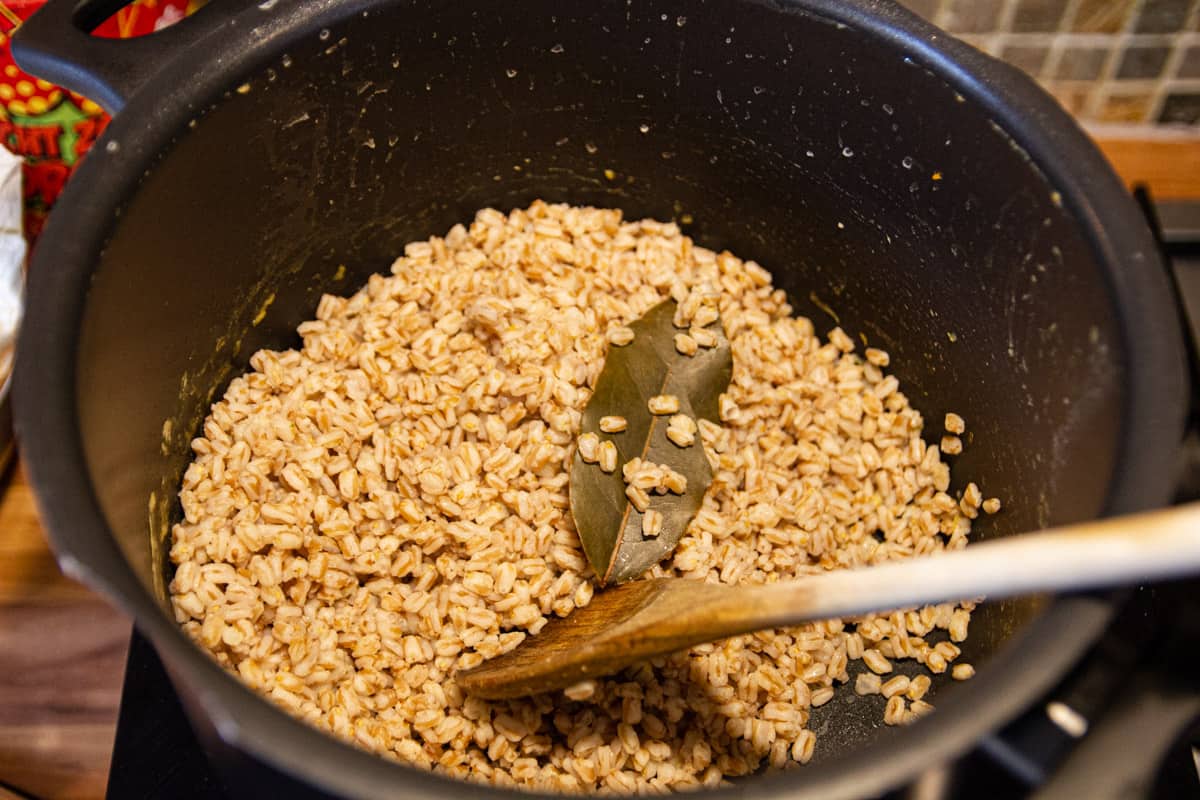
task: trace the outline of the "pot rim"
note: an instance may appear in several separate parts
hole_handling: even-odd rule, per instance
[[[299,40],[342,19],[388,4],[388,0],[283,0],[263,7],[248,3],[222,32],[219,65],[208,42],[198,42],[169,60],[116,117],[62,195],[34,257],[28,287],[28,323],[22,326],[16,369],[15,415],[31,484],[63,571],[104,593],[134,618],[224,741],[274,767],[327,790],[358,797],[394,796],[398,785],[413,798],[448,796],[464,790],[462,782],[379,758],[307,726],[248,689],[194,645],[132,573],[116,545],[89,480],[76,411],[76,345],[91,275],[121,206],[135,193],[143,174],[192,118],[226,91]],[[1174,453],[1182,436],[1185,402],[1183,350],[1165,276],[1152,239],[1129,196],[1104,159],[1071,118],[1025,75],[949,36],[895,4],[870,0],[745,0],[786,13],[806,13],[858,29],[936,74],[967,100],[983,106],[1014,145],[1024,149],[1089,235],[1097,260],[1109,265],[1109,288],[1122,312],[1123,345],[1130,354],[1122,431],[1105,515],[1127,513],[1165,503],[1170,495]],[[826,800],[879,793],[963,752],[1045,692],[1097,636],[1113,613],[1109,595],[1058,597],[982,666],[974,680],[939,701],[937,714],[899,735],[884,737],[854,753],[716,791],[722,796],[757,798],[777,794]],[[471,786],[479,796],[514,796],[516,790]]]

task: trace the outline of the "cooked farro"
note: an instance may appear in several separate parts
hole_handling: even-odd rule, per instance
[[[905,693],[906,697],[912,701],[921,700],[930,689],[932,681],[927,675],[917,675],[911,679],[908,688]]]
[[[967,680],[974,676],[975,670],[971,664],[965,663],[955,664],[951,671],[951,675],[954,680],[962,681]]]
[[[882,689],[881,679],[877,674],[870,672],[862,672],[856,677],[855,686],[855,690],[857,694],[861,695],[880,694]]]
[[[598,451],[598,462],[601,470],[608,473],[614,472],[617,468],[619,455],[616,447],[614,443],[610,441],[605,441],[600,444]]]
[[[910,679],[906,676],[900,675],[890,679],[880,687],[880,692],[883,696],[888,698],[905,692],[909,689]]]
[[[667,394],[665,395],[657,395],[650,398],[648,402],[648,409],[651,414],[658,415],[669,415],[678,413],[680,406],[679,398],[674,395]]]
[[[600,440],[595,433],[588,432],[580,435],[577,441],[577,447],[582,460],[587,463],[597,463],[599,455]],[[289,486],[298,490],[303,487],[289,483]]]
[[[884,722],[888,725],[895,725],[904,724],[905,720],[906,705],[904,697],[899,695],[895,695],[887,700],[884,713]]]
[[[689,447],[693,445],[698,428],[696,422],[690,417],[684,414],[676,414],[670,418],[666,434],[669,440],[680,447]]]
[[[716,347],[718,340],[716,333],[712,330],[708,328],[692,327],[689,332],[690,338],[700,347],[705,349]]]
[[[956,455],[961,454],[963,447],[962,441],[958,436],[950,435],[946,435],[941,438],[940,445],[941,452],[948,455]]]
[[[172,530],[172,605],[185,631],[249,686],[313,725],[372,751],[462,778],[540,789],[632,793],[715,786],[730,777],[811,760],[817,737],[807,726],[812,708],[826,704],[854,670],[859,693],[878,694],[884,673],[894,659],[913,658],[940,673],[957,652],[932,643],[936,633],[964,638],[973,604],[947,604],[734,637],[546,696],[495,703],[462,694],[453,673],[512,649],[547,623],[591,601],[594,579],[569,516],[567,476],[574,449],[609,472],[621,468],[613,442],[579,432],[580,418],[608,347],[630,343],[629,324],[669,295],[679,303],[674,323],[698,348],[716,344],[711,326],[719,317],[734,355],[734,377],[719,406],[721,423],[690,420],[715,474],[702,506],[673,555],[648,574],[729,583],[761,583],[965,547],[979,487],[955,502],[939,447],[924,445],[922,416],[911,408],[880,349],[856,355],[854,339],[838,328],[822,343],[809,319],[797,318],[762,266],[697,247],[671,223],[623,221],[619,212],[540,203],[506,214],[487,208],[443,237],[409,244],[389,276],[375,275],[351,298],[324,296],[314,319],[299,326],[301,349],[258,352],[206,419],[180,493],[184,519]],[[927,711],[928,676],[890,680],[885,722],[897,725]],[[677,414],[668,401],[654,413]]]
[[[624,346],[629,344],[635,339],[635,333],[629,326],[614,326],[608,331],[607,338],[609,343],[615,346]]]
[[[675,349],[680,353],[687,356],[694,356],[698,351],[699,346],[695,338],[687,334],[679,333],[674,336]]]
[[[643,534],[647,537],[656,537],[661,533],[663,524],[663,516],[661,512],[653,509],[648,509],[643,516],[642,525]]]
[[[607,433],[616,433],[623,432],[627,427],[627,419],[622,416],[611,415],[602,417],[599,421],[599,427],[602,432]]]

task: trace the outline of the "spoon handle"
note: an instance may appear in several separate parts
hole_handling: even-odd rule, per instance
[[[796,581],[773,584],[746,590],[756,614],[755,628],[789,626],[800,622],[987,596],[997,598],[1048,591],[1081,590],[1170,578],[1200,572],[1200,502],[1167,509],[1079,523],[972,545],[962,550],[853,570],[836,571]]]

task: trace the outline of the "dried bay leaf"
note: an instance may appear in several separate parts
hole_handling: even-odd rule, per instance
[[[682,449],[666,437],[669,415],[652,415],[647,408],[650,397],[670,393],[680,400],[680,413],[718,423],[718,403],[732,376],[732,354],[719,319],[707,327],[716,335],[717,345],[687,356],[676,351],[674,337],[681,330],[672,325],[677,303],[668,299],[630,325],[636,336],[630,345],[609,347],[605,365],[582,417],[581,433],[591,432],[614,443],[619,455],[617,470],[605,474],[597,464],[584,462],[577,451],[571,468],[569,496],[573,517],[587,556],[602,584],[619,583],[636,577],[672,552],[701,505],[713,475],[698,434],[693,445]],[[662,530],[656,538],[642,535],[642,515],[626,499],[622,466],[634,457],[668,466],[688,478],[684,494],[652,494],[648,509],[663,514]],[[622,433],[607,434],[600,432],[599,419],[608,415],[625,417],[628,426]]]

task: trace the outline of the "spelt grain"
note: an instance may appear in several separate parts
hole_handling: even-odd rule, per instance
[[[599,427],[602,432],[607,433],[617,433],[625,431],[628,425],[626,418],[622,416],[611,415],[602,417],[599,421]]]
[[[698,350],[698,344],[694,338],[687,334],[679,333],[674,336],[674,341],[675,349],[681,354],[688,356],[694,356]]]
[[[617,469],[618,456],[618,452],[614,443],[610,441],[605,441],[600,444],[598,451],[598,463],[601,470],[607,473],[613,472]]]
[[[679,398],[674,395],[667,394],[665,395],[657,395],[649,399],[648,404],[648,409],[652,415],[669,415],[678,413],[680,406]]]
[[[806,727],[811,709],[829,702],[852,661],[915,658],[944,671],[953,652],[923,642],[936,627],[965,638],[972,604],[934,606],[900,615],[867,615],[848,631],[840,620],[734,638],[568,690],[559,697],[490,703],[461,694],[452,673],[512,649],[548,621],[591,602],[594,580],[570,518],[566,477],[574,452],[612,473],[619,465],[615,444],[578,430],[606,350],[634,340],[628,325],[669,295],[679,303],[675,323],[697,348],[715,346],[718,314],[733,353],[736,379],[719,401],[720,423],[672,415],[667,436],[702,447],[715,479],[674,554],[648,574],[732,583],[761,583],[962,546],[977,508],[945,495],[951,478],[938,446],[924,447],[922,416],[910,406],[882,350],[854,354],[854,340],[840,328],[823,343],[759,265],[695,246],[671,224],[623,221],[619,212],[535,203],[507,214],[488,209],[441,237],[409,245],[388,276],[375,276],[351,298],[323,297],[296,350],[254,354],[249,374],[234,379],[203,425],[179,494],[184,518],[172,529],[172,607],[185,630],[225,666],[275,702],[348,742],[455,777],[554,791],[652,792],[718,784],[726,778],[812,757],[816,735]],[[927,712],[928,676],[918,675],[890,699],[893,725]],[[623,465],[654,477],[643,493],[685,489],[663,465]],[[854,690],[880,692],[882,678],[863,671]]]
[[[855,685],[855,690],[857,694],[862,695],[879,694],[881,690],[881,680],[879,675],[869,672],[860,673],[856,678]]]

